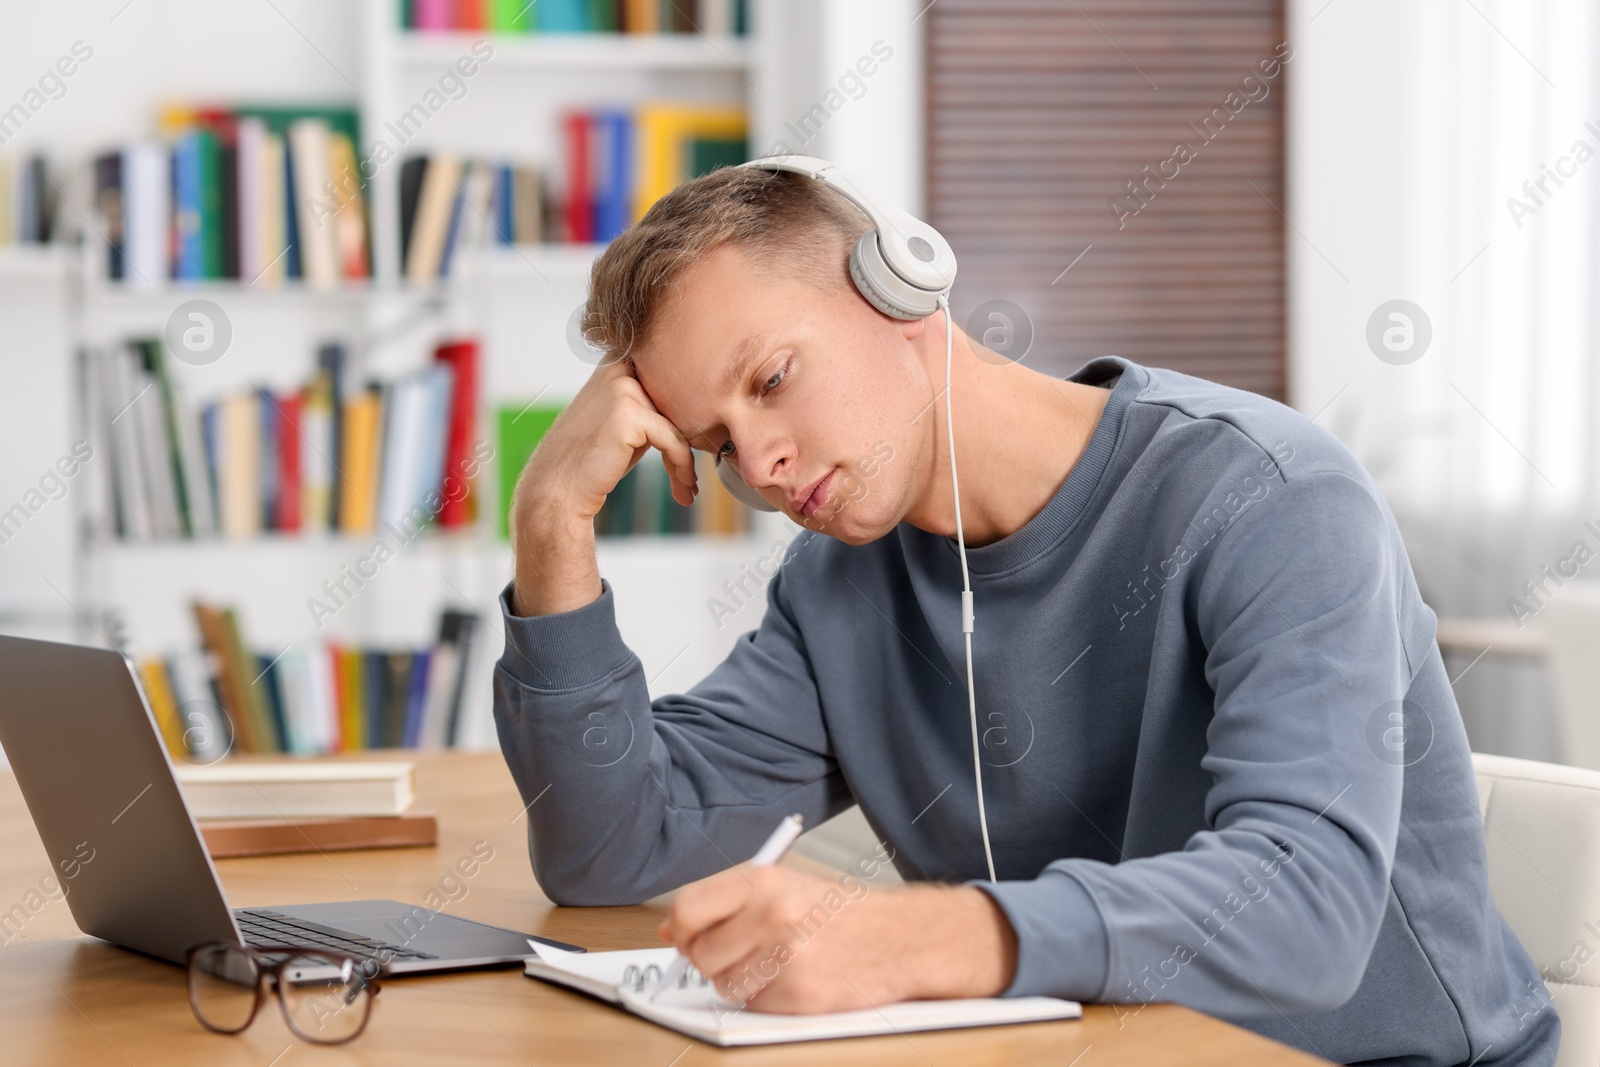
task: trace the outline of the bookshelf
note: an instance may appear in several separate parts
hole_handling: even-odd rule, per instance
[[[438,340],[470,333],[480,344],[478,433],[492,436],[495,405],[534,398],[569,400],[593,369],[568,352],[567,317],[583,300],[590,267],[603,244],[541,244],[462,249],[447,278],[417,286],[400,278],[398,158],[369,179],[372,278],[319,289],[291,282],[272,290],[240,280],[172,281],[137,288],[105,279],[104,245],[93,238],[78,247],[0,251],[0,280],[22,277],[59,281],[69,292],[70,349],[81,354],[134,336],[158,336],[175,305],[196,297],[212,300],[230,317],[234,339],[226,358],[206,367],[171,361],[174,381],[196,403],[258,384],[281,389],[309,376],[318,342],[335,337],[351,342],[355,374],[394,377],[424,365]],[[377,532],[135,542],[116,538],[96,492],[74,494],[76,601],[86,615],[77,638],[93,642],[109,632],[136,655],[196,644],[191,599],[236,606],[251,649],[265,653],[286,644],[320,639],[411,648],[431,641],[441,608],[469,610],[481,618],[460,742],[467,747],[494,747],[490,673],[503,639],[495,596],[511,575],[511,548],[495,534],[494,469],[479,476],[480,518],[471,529],[431,532],[404,547],[348,605],[316,628],[305,604],[321,582],[370,548]],[[666,99],[743,105],[751,116],[750,144],[769,143],[757,117],[774,109],[759,98],[775,84],[759,70],[761,16],[754,12],[749,39],[585,34],[488,37],[495,51],[462,99],[454,100],[407,144],[401,156],[443,151],[500,158],[560,160],[558,116],[567,108]],[[685,689],[725,656],[738,634],[758,624],[762,605],[753,603],[720,625],[705,604],[729,580],[795,533],[786,519],[762,515],[745,536],[601,538],[600,569],[616,589],[620,628],[645,665],[652,693]],[[395,0],[361,0],[358,21],[362,77],[354,100],[367,141],[482,36],[468,33],[412,33],[399,29]],[[88,427],[81,373],[73,388],[75,435]]]
[[[640,71],[644,72],[748,70],[753,62],[750,44],[740,37],[671,36],[535,35],[495,38],[496,63],[531,68],[537,71],[572,70]],[[469,33],[402,34],[394,49],[396,63],[408,66],[443,67],[468,50],[476,36]]]
[[[58,245],[14,245],[0,248],[0,280],[8,282],[31,281],[60,281],[68,270],[70,250]]]

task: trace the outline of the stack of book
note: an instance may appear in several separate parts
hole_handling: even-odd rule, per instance
[[[640,219],[656,200],[684,181],[746,160],[748,119],[742,107],[651,102],[630,110],[615,108],[569,111],[562,117],[563,187],[558,193],[548,189],[537,166],[467,159],[449,152],[408,159],[402,166],[400,181],[400,223],[403,270],[408,279],[419,282],[448,275],[458,249],[538,242],[578,243],[609,242]]]
[[[701,32],[709,36],[744,35],[747,31],[747,0],[539,0],[538,4],[521,0],[402,0],[401,27],[426,32],[487,30],[496,33],[551,33],[602,32],[644,34]]]
[[[334,288],[344,280],[370,278],[368,211],[365,196],[366,175],[356,153],[360,141],[355,112],[347,109],[169,107],[159,123],[166,142],[130,144],[98,155],[93,163],[99,230],[107,237],[107,277],[134,285],[155,285],[167,280],[239,279],[265,288],[300,279],[313,288]]]
[[[652,451],[625,475],[609,495],[594,521],[597,536],[683,535],[694,534],[716,537],[738,536],[749,532],[749,511],[737,503],[718,478],[711,457],[703,452],[694,453],[700,492],[691,506],[681,506],[672,498],[670,482],[658,454]],[[502,406],[496,412],[499,466],[500,537],[507,538],[510,504],[517,478],[529,458],[562,409],[557,405]]]
[[[214,761],[232,753],[289,753],[302,755],[384,748],[436,749],[455,745],[459,739],[463,691],[475,635],[476,615],[448,609],[441,614],[437,641],[430,647],[415,649],[369,649],[328,642],[298,644],[264,654],[246,647],[234,610],[198,603],[193,606],[205,651],[143,658],[136,664],[168,753],[176,760]]]
[[[138,340],[101,352],[91,365],[91,410],[97,413],[97,434],[111,455],[111,509],[116,533],[126,540],[221,537],[244,540],[264,533],[362,533],[383,526],[410,540],[422,527],[462,528],[476,521],[475,477],[492,454],[486,443],[476,442],[477,342],[463,339],[438,346],[431,366],[398,380],[355,386],[344,346],[334,343],[320,348],[315,376],[302,387],[279,393],[261,387],[195,407],[183,396],[170,372],[161,340]]]
[[[187,806],[198,823],[209,852],[215,858],[302,852],[433,845],[437,842],[437,820],[434,814],[410,811],[415,796],[413,763],[342,760],[294,761],[264,759],[227,761],[208,765],[180,764],[173,768]]]
[[[56,236],[57,192],[50,178],[45,158],[37,154],[20,157],[0,154],[0,246],[45,244]]]

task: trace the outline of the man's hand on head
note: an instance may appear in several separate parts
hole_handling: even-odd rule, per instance
[[[559,511],[566,517],[591,521],[615,486],[652,447],[661,453],[675,501],[687,507],[698,492],[693,456],[689,445],[673,424],[657,410],[636,378],[631,360],[619,359],[598,366],[556,420],[523,469],[513,496],[512,513],[518,520]]]
[[[589,604],[602,594],[595,554],[593,519],[622,478],[653,448],[661,453],[675,502],[688,507],[698,492],[693,454],[689,444],[672,423],[657,410],[634,375],[632,361],[620,359],[598,366],[545,435],[521,472],[509,506],[508,522],[516,563],[513,596],[515,614],[527,616],[563,613]]]
[[[659,932],[715,983],[718,993],[757,1012],[807,1013],[858,1010],[903,1000],[995,996],[1009,986],[1015,970],[1016,939],[1007,919],[986,892],[970,886],[916,886],[880,890],[849,874],[833,881],[781,866],[754,868],[746,866],[723,872],[680,889]]]

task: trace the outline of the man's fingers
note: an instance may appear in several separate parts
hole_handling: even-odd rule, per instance
[[[672,423],[653,409],[644,409],[639,422],[648,443],[662,453],[664,466],[672,482],[674,498],[681,504],[687,505],[692,502],[696,488],[696,475],[692,450],[687,442]]]
[[[719,978],[735,969],[741,962],[763,950],[770,951],[773,945],[764,943],[768,938],[763,932],[766,909],[759,906],[758,893],[751,893],[738,911],[709,926],[689,942],[688,955],[701,973],[714,978]]]
[[[698,969],[713,980],[713,986],[720,995],[741,1005],[750,1006],[777,975],[777,960],[771,955],[771,946],[756,946],[746,954],[737,958],[719,972],[709,972],[703,967]]]
[[[673,900],[665,923],[670,939],[682,953],[694,939],[716,924],[725,920],[746,906],[752,894],[752,887],[739,870],[729,870],[684,887]]]

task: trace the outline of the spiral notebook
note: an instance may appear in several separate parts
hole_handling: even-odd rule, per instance
[[[807,1015],[763,1013],[750,1010],[717,994],[708,980],[692,968],[676,985],[652,999],[653,990],[676,956],[672,948],[585,953],[570,952],[530,941],[537,958],[526,961],[525,973],[530,977],[576,989],[616,1005],[647,1020],[714,1045],[735,1046],[804,1041],[1079,1018],[1083,1012],[1079,1003],[1043,997],[989,998],[904,1002],[856,1011]]]

